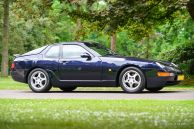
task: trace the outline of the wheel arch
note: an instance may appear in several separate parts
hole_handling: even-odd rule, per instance
[[[119,77],[121,73],[125,68],[132,67],[139,68],[137,69],[141,70],[144,75],[146,83],[147,84],[146,76],[145,75],[142,69],[137,65],[132,64],[128,64],[123,66],[118,70],[116,77],[116,85],[119,86]]]

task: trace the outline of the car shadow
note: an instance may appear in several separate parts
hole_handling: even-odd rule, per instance
[[[184,91],[167,91],[163,90],[165,91],[152,92],[148,91],[144,91],[140,93],[127,93],[123,91],[93,91],[89,90],[91,91],[73,91],[69,92],[59,91],[50,91],[42,94],[57,93],[103,93],[112,94],[110,93],[118,94],[122,94],[120,93],[125,94],[158,94],[169,93],[173,93],[186,92]],[[29,91],[23,91],[22,92],[29,93],[33,93],[35,92]]]

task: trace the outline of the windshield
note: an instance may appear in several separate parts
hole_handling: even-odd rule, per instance
[[[119,55],[117,54],[111,50],[102,45],[98,43],[83,43],[88,47],[89,47],[92,52],[99,56],[103,56],[114,55]]]
[[[24,54],[22,55],[27,55],[38,54],[39,53],[47,47],[48,46],[44,46],[40,48],[38,48],[36,49],[31,51]]]

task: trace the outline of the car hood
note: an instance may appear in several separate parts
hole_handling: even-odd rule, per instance
[[[148,62],[152,63],[155,62],[153,63],[158,62],[166,66],[175,67],[177,66],[173,63],[168,61],[160,60],[153,60],[140,58],[134,57],[133,57],[120,56],[114,55],[114,56],[110,55],[112,56],[105,56],[107,57],[116,58],[120,58],[132,61],[135,61]]]
[[[152,63],[153,62],[157,62],[153,60],[139,58],[135,57],[131,57],[121,56],[113,55],[115,56],[110,55],[112,56],[107,56],[105,57],[115,58],[119,58],[132,61],[139,61],[144,62],[148,62]]]

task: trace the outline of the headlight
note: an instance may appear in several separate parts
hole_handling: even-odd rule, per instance
[[[163,68],[166,67],[162,64],[158,62],[155,63],[160,67]]]

